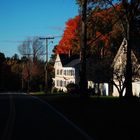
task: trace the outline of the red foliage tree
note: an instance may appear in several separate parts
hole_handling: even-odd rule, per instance
[[[95,52],[97,56],[98,55],[103,56],[107,55],[111,53],[110,49],[110,45],[111,39],[117,40],[115,39],[118,38],[118,33],[120,37],[121,36],[122,28],[121,30],[120,24],[116,24],[118,21],[118,19],[115,12],[120,11],[121,9],[121,5],[114,5],[114,7],[103,9],[98,8],[92,11],[90,15],[89,17],[88,15],[87,26],[87,32],[88,45],[87,43],[89,53]],[[70,52],[73,54],[78,54],[80,50],[80,16],[77,16],[72,19],[69,19],[66,23],[66,27],[64,31],[63,36],[59,43],[56,47],[55,49],[55,53],[57,53],[61,54],[61,53],[65,54],[69,54]],[[98,50],[98,54],[97,52],[96,50]]]
[[[79,47],[80,42],[79,40],[78,27],[79,29],[80,16],[76,16],[75,18],[71,19],[69,19],[66,23],[66,27],[64,31],[63,36],[58,45],[56,48],[55,52],[57,53],[61,53],[68,54],[70,51],[75,52],[73,51],[75,47],[75,49],[76,51]]]
[[[119,46],[120,42],[118,41],[119,39],[122,40],[122,27],[120,22],[121,22],[118,17],[122,15],[116,15],[116,13],[122,14],[121,13],[123,12],[118,12],[122,10],[122,6],[121,4],[117,4],[112,7],[100,9],[99,7],[95,8],[96,9],[92,11],[91,16],[89,19],[88,24],[89,27],[88,32],[92,32],[89,35],[89,39],[88,44],[90,47],[90,51],[96,53],[96,50],[98,50],[98,55],[102,56],[109,55],[112,53],[111,50],[111,43],[117,42],[119,44],[116,46]]]

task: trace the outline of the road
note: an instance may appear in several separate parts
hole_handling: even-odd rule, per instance
[[[70,121],[64,116],[47,103],[35,97],[29,96],[30,95],[16,94],[0,94],[0,140],[30,140],[34,139],[43,140],[64,140],[91,140],[92,138]]]

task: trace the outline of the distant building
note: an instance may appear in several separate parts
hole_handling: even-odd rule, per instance
[[[75,59],[71,61],[66,57],[63,55],[61,55],[57,54],[54,66],[55,72],[55,77],[53,79],[54,83],[54,87],[55,87],[60,90],[67,91],[66,86],[70,83],[78,83],[79,79],[78,70],[79,70],[78,66],[79,68],[80,59]]]
[[[117,86],[122,86],[120,82],[119,84],[118,77],[121,78],[122,82],[124,82],[125,78],[126,55],[127,47],[127,43],[126,39],[124,39],[116,55],[112,64],[113,70],[112,72],[107,71],[106,67],[104,68],[98,63],[94,62],[93,58],[88,58],[87,61],[87,72],[88,88],[90,88],[94,89],[95,94],[100,92],[100,95],[108,96],[109,95],[115,96],[119,96],[118,90],[117,89],[114,85],[110,84],[109,85],[110,81],[109,78],[105,77],[108,76],[110,72],[111,74],[111,79],[113,76],[113,80]],[[67,91],[66,86],[70,83],[74,83],[79,84],[80,79],[79,75],[80,69],[80,59],[77,57],[73,58],[69,58],[68,55],[61,55],[57,54],[54,66],[55,72],[55,76],[53,79],[54,83],[54,87],[65,92]],[[140,57],[136,50],[136,55],[132,50],[131,55],[132,60],[133,78],[132,77],[133,82],[132,83],[133,93],[135,96],[139,96],[140,94]],[[125,93],[125,88],[123,94],[124,95]],[[111,64],[109,62],[109,68]]]
[[[65,92],[67,91],[66,86],[70,83],[80,84],[79,83],[80,79],[79,75],[80,69],[80,59],[77,57],[71,59],[67,56],[65,55],[61,55],[57,54],[55,61],[54,67],[55,71],[55,77],[53,79],[54,83],[54,87],[58,89],[59,90],[63,90]],[[88,61],[87,66],[88,71],[87,69],[88,88],[90,88],[94,89],[94,92],[97,93],[99,88],[101,95],[105,95],[105,96],[109,94],[109,87],[108,83],[106,83],[100,82],[102,83],[92,82],[94,81],[92,77],[93,77],[92,72],[92,70],[88,67],[95,67],[89,62]]]
[[[127,41],[128,40],[124,39],[115,57],[112,65],[114,69],[113,76],[114,81],[118,87],[120,83],[119,82],[118,78],[122,78],[122,83],[125,79],[125,75],[126,59],[127,45]],[[133,76],[132,81],[133,79],[132,86],[133,93],[135,96],[139,96],[140,92],[140,65],[136,56],[133,51],[131,52],[132,66]],[[119,96],[119,94],[117,89],[114,85],[113,87],[113,96]],[[125,92],[125,88],[123,94],[124,97]]]

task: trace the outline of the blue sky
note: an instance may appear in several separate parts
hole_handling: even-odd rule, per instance
[[[65,23],[68,19],[72,18],[78,14],[78,5],[76,5],[76,0],[0,0],[0,52],[4,53],[6,57],[10,57],[14,55],[15,53],[19,54],[18,50],[18,46],[21,44],[17,41],[22,41],[28,38],[28,37],[39,36],[58,36],[63,34],[63,31],[65,27]],[[52,47],[57,44],[61,38],[55,38],[54,43],[50,45],[50,48],[54,48]]]

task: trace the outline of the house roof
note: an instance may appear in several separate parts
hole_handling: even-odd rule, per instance
[[[59,55],[60,57],[61,62],[64,68],[65,67],[76,67],[74,66],[80,63],[79,55],[78,57],[78,55],[74,55],[69,57],[69,56],[65,54],[61,54]]]
[[[134,39],[133,44],[133,48],[132,48],[135,55],[140,65],[140,40],[138,39]]]
[[[119,72],[124,73],[125,68],[127,59],[126,56],[127,58],[126,52],[127,54],[127,41],[128,40],[124,39],[116,55],[112,64],[112,68],[115,70],[119,70]],[[138,47],[136,48],[133,47],[137,47],[133,44],[131,52],[132,67],[133,75],[133,80],[139,80],[140,78],[139,79],[140,71],[140,63],[139,59],[140,55],[139,56],[140,52],[137,52],[136,49],[140,47],[136,46]]]
[[[126,61],[126,57],[127,47],[127,40],[124,38],[121,45],[120,46],[120,47],[117,53],[111,66],[114,67],[118,60],[121,55],[124,55],[125,59],[123,60]],[[134,44],[131,52],[131,54],[132,64],[133,62],[140,63],[140,52],[136,50],[136,48]],[[138,46],[137,48],[139,48]]]
[[[124,54],[127,48],[127,40],[124,38],[122,42],[116,55],[111,66],[112,66],[113,68],[116,63],[118,59],[123,52]]]
[[[75,59],[73,60],[67,64],[63,66],[66,67],[74,67],[79,64],[80,64],[80,59]]]

